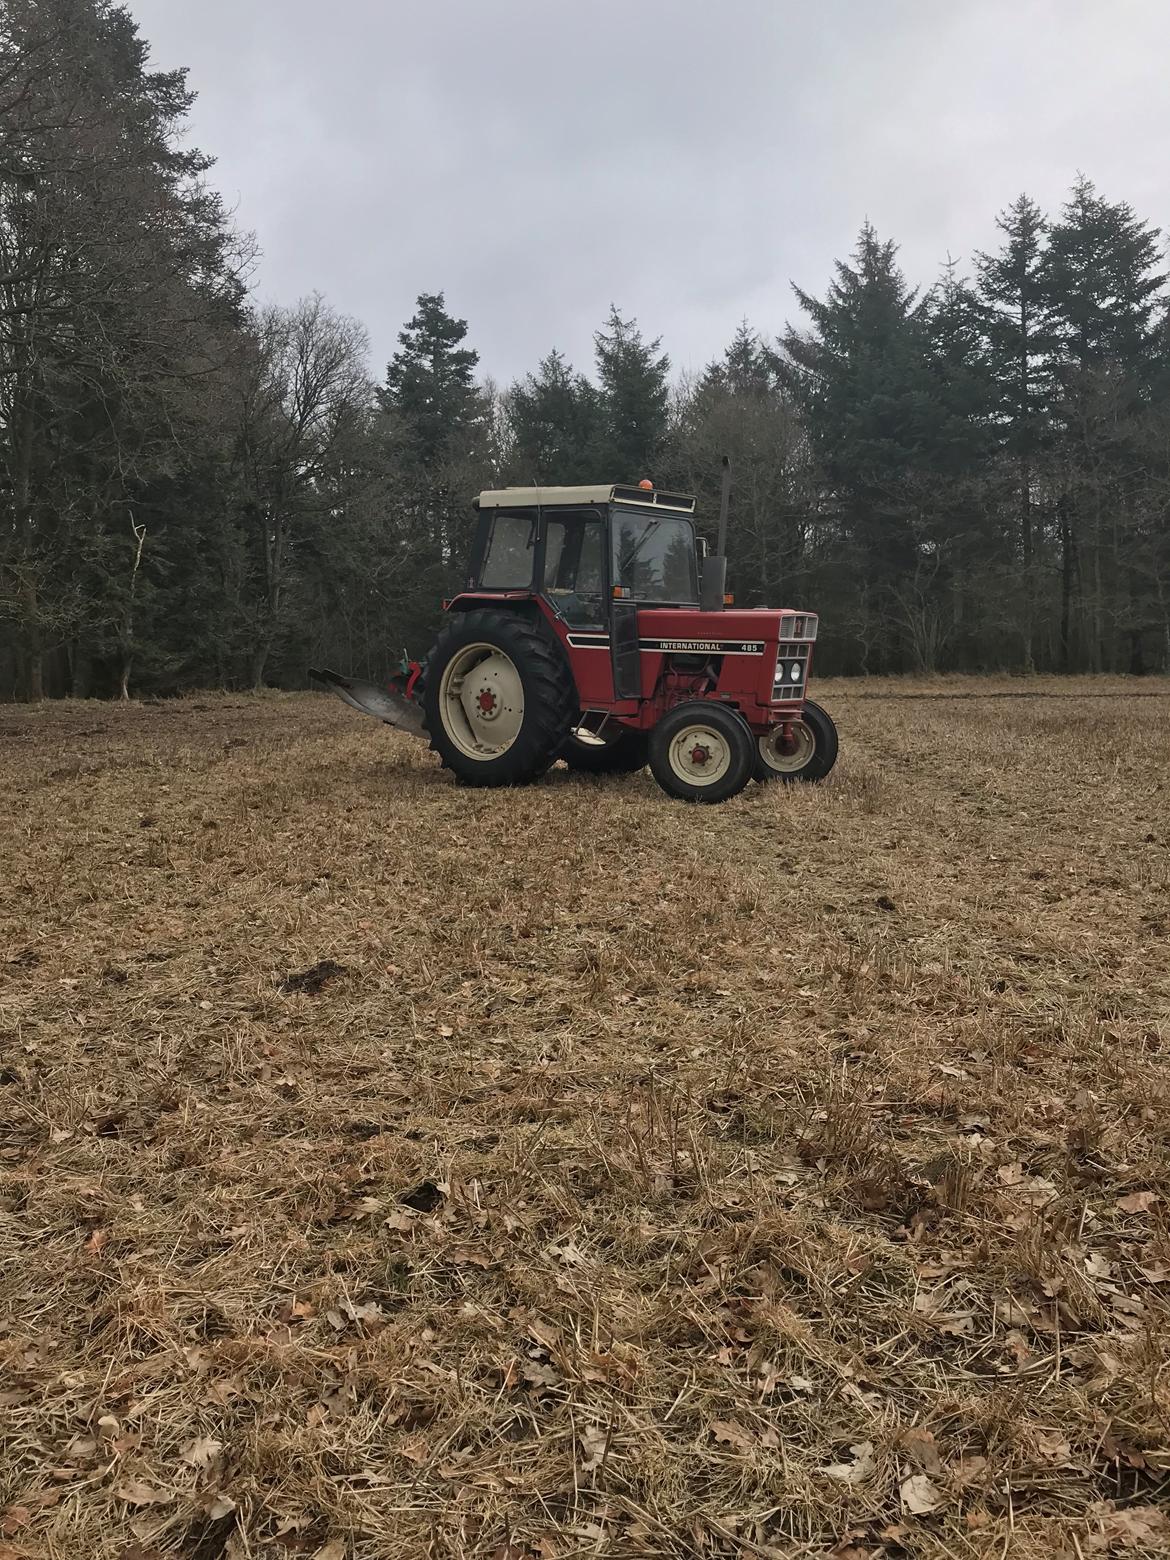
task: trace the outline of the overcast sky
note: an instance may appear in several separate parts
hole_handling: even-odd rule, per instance
[[[613,301],[662,338],[677,368],[699,367],[722,348],[743,316],[771,336],[796,314],[791,282],[819,293],[865,217],[900,243],[903,266],[914,280],[931,281],[944,260],[994,243],[994,214],[1023,189],[1054,210],[1078,169],[1160,226],[1170,217],[1170,3],[1166,0],[128,0],[158,67],[186,65],[199,96],[192,118],[193,141],[217,157],[216,183],[263,248],[258,295],[285,303],[315,289],[368,326],[379,375],[418,292],[445,290],[450,311],[467,318],[483,370],[504,381],[528,369],[554,344],[588,368],[594,331]]]

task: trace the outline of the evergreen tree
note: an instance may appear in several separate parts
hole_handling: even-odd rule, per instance
[[[604,326],[594,337],[597,371],[601,396],[601,412],[596,467],[606,480],[635,482],[651,474],[664,447],[668,424],[669,397],[668,376],[670,364],[668,356],[660,351],[661,338],[646,342],[635,320],[625,320],[613,306]]]
[[[722,456],[730,457],[734,473],[728,541],[729,577],[738,601],[748,606],[797,597],[810,587],[808,545],[815,500],[809,450],[797,407],[777,376],[777,357],[745,320],[722,356],[707,366],[695,385],[679,392],[666,477],[671,485],[698,494],[700,523],[711,527],[719,509]]]
[[[469,530],[468,509],[489,429],[486,399],[474,381],[478,353],[466,345],[467,323],[448,314],[442,292],[418,296],[416,311],[399,336],[399,349],[389,364],[379,401],[386,420],[386,453],[396,478],[389,519],[404,548],[404,568],[415,576],[420,599],[436,600],[455,583],[457,569],[462,566]],[[411,628],[422,637],[434,611],[421,609]]]
[[[221,204],[202,180],[210,160],[180,142],[191,99],[183,71],[149,72],[146,49],[127,11],[99,0],[9,0],[0,29],[0,408],[0,468],[8,513],[0,548],[0,613],[10,622],[26,691],[34,698],[43,690],[47,656],[79,663],[102,654],[116,665],[116,681],[125,694],[134,657],[137,598],[154,537],[142,514],[150,484],[183,464],[186,437],[208,408],[202,390],[229,356],[243,301],[237,260]]]
[[[1046,305],[1051,322],[1054,399],[1051,411],[1057,458],[1054,471],[1061,566],[1060,645],[1064,668],[1118,669],[1125,642],[1130,665],[1141,665],[1141,640],[1147,626],[1131,564],[1140,499],[1132,449],[1161,373],[1159,324],[1165,284],[1158,230],[1138,218],[1128,204],[1105,201],[1087,179],[1080,177],[1050,233],[1044,271]]]
[[[767,397],[774,392],[777,378],[777,361],[775,353],[765,347],[759,335],[745,319],[739,325],[722,358],[708,365],[699,381],[699,391],[723,391],[735,396]]]
[[[879,240],[871,224],[864,224],[851,264],[837,261],[835,279],[823,301],[798,288],[796,294],[813,323],[809,334],[789,326],[782,340],[787,359],[783,374],[802,410],[829,487],[846,550],[851,552],[857,595],[852,625],[863,664],[869,667],[871,652],[895,670],[905,663],[901,636],[893,627],[892,596],[901,580],[915,575],[920,563],[918,531],[925,497],[920,480],[932,398],[925,331],[916,307],[917,299],[896,262],[896,244]]]
[[[1023,587],[1019,595],[1024,667],[1030,671],[1035,663],[1034,638],[1036,527],[1035,506],[1037,467],[1047,424],[1045,409],[1050,395],[1049,369],[1052,341],[1045,276],[1045,239],[1048,223],[1037,205],[1024,193],[996,219],[1005,240],[996,254],[981,253],[976,256],[979,296],[984,307],[992,373],[996,389],[996,413],[1003,449],[1011,469],[1016,501],[1016,523]]]
[[[597,480],[602,474],[595,468],[600,434],[600,405],[597,391],[584,376],[575,373],[562,354],[554,349],[541,362],[536,370],[513,386],[507,401],[515,448],[514,453],[518,480],[538,484],[567,484]]]
[[[1138,218],[1128,202],[1112,203],[1099,196],[1091,181],[1079,177],[1058,221],[1051,228],[1044,272],[1045,292],[1058,354],[1057,377],[1061,391],[1075,393],[1077,377],[1104,365],[1125,387],[1127,398],[1141,395],[1157,365],[1156,347],[1160,297],[1166,282],[1158,230]]]
[[[485,412],[474,378],[479,353],[465,345],[467,323],[447,313],[443,292],[418,296],[415,314],[399,334],[399,348],[388,366],[385,385],[379,397],[384,410],[391,415],[409,452],[424,472],[436,473],[471,439]]]

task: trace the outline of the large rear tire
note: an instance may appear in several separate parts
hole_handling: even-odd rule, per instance
[[[462,784],[484,787],[525,784],[541,776],[553,762],[580,709],[571,675],[561,649],[540,624],[511,611],[483,609],[451,616],[427,659],[423,703],[425,728],[433,751]]]
[[[648,740],[645,733],[618,727],[601,737],[588,732],[582,727],[576,727],[568,736],[559,755],[571,770],[598,775],[632,774],[645,768],[648,760]]]
[[[741,792],[751,777],[755,755],[755,743],[750,729],[738,711],[711,701],[692,701],[671,709],[650,733],[649,764],[656,780],[667,793],[681,800],[703,803],[720,803]]]
[[[825,710],[813,701],[806,701],[802,715],[790,723],[790,732],[785,735],[783,726],[778,726],[758,739],[753,778],[760,782],[779,780],[788,783],[820,781],[832,770],[838,755],[838,736],[834,723]]]

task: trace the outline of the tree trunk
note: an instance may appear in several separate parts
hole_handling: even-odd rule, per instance
[[[268,643],[255,646],[250,657],[250,680],[253,691],[258,692],[262,690],[264,685],[264,676],[270,652]]]
[[[29,640],[26,655],[26,700],[37,703],[44,701],[44,658],[37,621],[38,604],[36,587],[30,578],[24,582],[21,594],[27,617]]]
[[[1035,670],[1034,652],[1033,527],[1031,488],[1031,473],[1029,463],[1025,457],[1021,467],[1020,477],[1021,487],[1021,501],[1020,524],[1024,580],[1022,623],[1023,671],[1031,675]]]
[[[1061,545],[1061,595],[1060,630],[1061,671],[1067,673],[1071,670],[1072,652],[1072,607],[1075,570],[1075,557],[1066,499],[1062,497],[1059,508],[1059,529]]]

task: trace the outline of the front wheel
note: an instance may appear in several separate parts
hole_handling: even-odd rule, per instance
[[[656,780],[667,793],[681,800],[703,803],[719,803],[741,792],[753,773],[754,741],[750,729],[737,711],[713,702],[695,701],[671,709],[650,733],[649,764]]]
[[[806,701],[801,716],[775,727],[758,739],[753,777],[758,781],[780,780],[788,783],[820,781],[832,770],[838,755],[838,737],[834,723],[826,711],[813,701]]]

